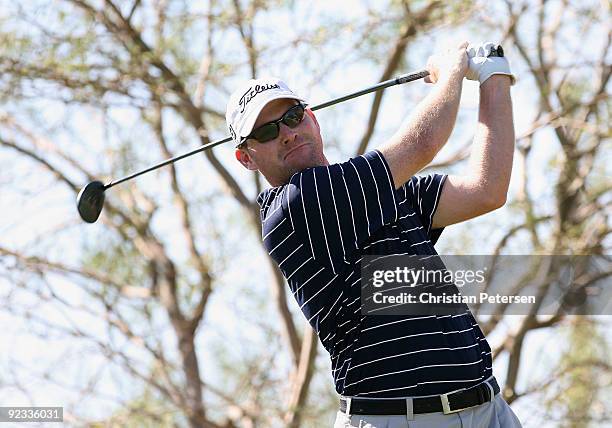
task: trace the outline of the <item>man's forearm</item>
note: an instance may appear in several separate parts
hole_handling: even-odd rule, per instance
[[[417,172],[431,162],[434,157],[447,141],[455,124],[461,93],[463,76],[458,73],[451,73],[439,81],[430,94],[418,104],[415,110],[402,125],[387,144],[380,148],[392,171],[396,187],[401,186]]]
[[[503,205],[505,202],[511,174],[515,138],[510,91],[510,79],[506,76],[492,76],[481,85],[480,95],[479,120],[469,162],[469,174],[480,191],[490,197],[492,205]]]

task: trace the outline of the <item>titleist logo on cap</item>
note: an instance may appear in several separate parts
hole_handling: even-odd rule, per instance
[[[245,109],[247,104],[258,94],[267,90],[274,89],[280,89],[280,86],[277,84],[268,84],[264,85],[256,85],[252,88],[249,88],[242,96],[239,101],[239,104],[241,108],[240,113],[243,113]]]

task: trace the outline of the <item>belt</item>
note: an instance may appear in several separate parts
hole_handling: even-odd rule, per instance
[[[341,398],[340,403],[340,411],[349,414],[376,415],[407,415],[407,401],[412,400],[412,414],[418,414],[440,412],[446,414],[458,412],[490,401],[501,390],[494,377],[472,388],[447,393],[437,396],[407,399],[374,399],[352,398]]]

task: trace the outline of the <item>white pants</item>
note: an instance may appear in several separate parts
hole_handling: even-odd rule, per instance
[[[521,424],[509,405],[502,399],[501,394],[497,394],[492,401],[459,412],[446,415],[442,413],[415,414],[411,420],[402,415],[379,416],[369,415],[348,415],[339,411],[333,428],[456,428],[521,428]]]

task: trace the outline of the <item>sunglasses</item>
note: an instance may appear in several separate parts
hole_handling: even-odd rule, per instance
[[[283,114],[283,115],[280,119],[266,123],[255,129],[246,137],[243,137],[240,146],[244,144],[249,139],[254,139],[261,143],[267,142],[277,138],[280,132],[280,124],[281,122],[290,128],[295,128],[301,123],[304,118],[305,110],[305,105],[301,103],[293,106]]]

